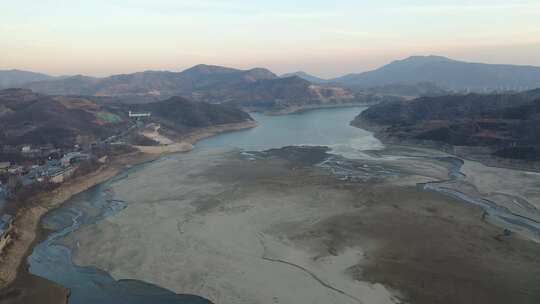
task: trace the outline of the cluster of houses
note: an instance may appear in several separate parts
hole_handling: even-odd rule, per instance
[[[73,175],[80,163],[91,158],[91,154],[84,152],[79,146],[75,146],[68,151],[56,148],[52,145],[47,145],[36,147],[31,145],[13,146],[0,146],[0,152],[4,155],[3,159],[9,159],[12,161],[0,161],[0,210],[2,210],[9,196],[15,192],[21,186],[31,186],[35,184],[46,183],[60,184]],[[13,216],[6,213],[0,212],[0,257],[5,248],[12,240],[12,226]]]
[[[61,150],[48,147],[34,148],[30,146],[24,146],[16,150],[10,147],[0,147],[0,151],[11,155],[16,154],[20,155],[23,161],[19,163],[5,161],[0,163],[0,195],[0,207],[4,205],[6,199],[12,191],[18,185],[27,186],[39,183],[49,182],[52,183],[61,183],[73,175],[79,163],[90,158],[90,154],[84,153],[80,151],[74,151],[63,154]],[[5,213],[0,215],[0,254],[4,251],[5,247],[11,242],[11,234],[13,217]]]
[[[17,146],[7,145],[0,146],[0,153],[12,161],[0,161],[0,211],[6,199],[19,185],[26,186],[42,183],[62,183],[73,175],[76,169],[80,163],[91,158],[90,152],[85,153],[84,151],[91,151],[94,147],[110,144],[114,142],[139,126],[135,124],[125,131],[98,142],[90,143],[87,148],[82,148],[77,145],[68,151],[54,147],[54,145],[50,144],[40,146],[24,145]],[[0,212],[0,255],[11,241],[13,216]],[[139,122],[144,118],[150,117],[152,113],[137,113],[129,111],[128,115]],[[99,160],[101,162],[106,161],[106,155]]]
[[[78,151],[68,152],[63,154],[61,150],[53,147],[45,147],[34,148],[26,144],[18,150],[24,161],[19,163],[9,162],[0,162],[0,175],[4,176],[4,183],[0,182],[0,197],[5,197],[16,184],[27,186],[37,183],[49,182],[54,183],[62,183],[73,174],[76,168],[76,164],[89,159],[91,155]],[[3,147],[1,151],[8,151],[13,154],[12,149]]]

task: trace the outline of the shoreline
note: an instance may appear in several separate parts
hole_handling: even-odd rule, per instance
[[[195,153],[186,157],[190,162],[174,161],[150,167],[144,172],[122,181],[115,186],[115,198],[130,203],[130,209],[95,226],[79,229],[65,244],[74,249],[73,257],[77,264],[106,270],[113,278],[142,280],[177,292],[199,295],[216,303],[271,303],[275,296],[280,303],[312,303],[317,302],[356,303],[352,296],[366,303],[392,303],[391,298],[413,298],[415,303],[467,303],[466,299],[480,298],[482,303],[505,303],[489,292],[491,286],[504,286],[500,290],[513,296],[520,285],[505,278],[516,275],[529,275],[538,263],[526,259],[539,250],[536,244],[517,238],[496,239],[502,230],[483,220],[480,208],[441,194],[418,189],[419,176],[427,180],[445,180],[453,166],[448,160],[433,159],[426,164],[425,160],[390,160],[385,164],[369,159],[347,162],[333,161],[331,155],[326,168],[317,166],[322,157],[318,148],[283,148],[249,159],[229,154]],[[534,280],[529,280],[525,290],[534,292]],[[450,290],[433,296],[429,290]],[[150,182],[153,192],[141,188]],[[448,295],[452,297],[444,301],[434,301]],[[468,282],[485,282],[471,286]],[[490,279],[493,268],[497,275]],[[178,183],[183,185],[171,191]],[[154,248],[162,248],[158,254]],[[146,220],[144,227],[139,224]]]
[[[41,290],[46,290],[49,292],[55,291],[58,295],[54,302],[53,302],[52,298],[46,298],[48,301],[43,301],[45,298],[34,297],[39,301],[36,302],[44,303],[62,303],[62,301],[66,302],[67,300],[69,290],[66,289],[59,285],[55,286],[54,283],[49,283],[49,281],[40,278],[29,273],[27,263],[21,263],[18,268],[16,281],[17,283],[17,278],[25,278],[23,279],[19,280],[18,285],[15,283],[13,288],[19,287],[24,291],[22,292],[36,293],[32,290],[28,291],[28,289],[33,288],[28,281],[24,281],[24,279],[28,280],[28,278],[39,279],[43,282],[40,283]],[[113,177],[122,172],[123,169],[132,165],[139,164],[146,161],[151,161],[155,159],[159,159],[163,155],[169,154],[165,153],[159,154],[160,153],[153,154],[138,152],[135,153],[132,153],[123,155],[115,158],[112,158],[110,163],[99,168],[102,168],[91,173],[88,175],[93,175],[95,172],[97,176],[101,174],[106,175],[107,169],[116,169],[112,167],[115,167],[119,171],[111,176]],[[400,282],[392,279],[392,275],[391,271],[386,271],[384,267],[388,267],[393,266],[382,260],[377,260],[376,264],[367,263],[372,266],[365,266],[367,270],[367,275],[364,277],[359,274],[355,274],[355,276],[363,281],[367,279],[367,281],[376,282],[383,282],[387,283],[392,288],[396,287],[396,291],[402,289],[397,287],[401,286],[399,284],[393,285]],[[195,142],[199,140],[203,139],[222,132],[226,132],[225,128],[229,131],[234,131],[233,126],[228,126],[228,128],[222,125],[213,128],[201,130],[197,131],[185,136],[182,138],[178,138],[179,142],[183,142],[187,143],[191,141]],[[41,220],[38,218],[36,230],[36,235],[34,241],[30,246],[28,250],[25,254],[22,260],[26,261],[27,256],[32,253],[32,249],[34,245],[39,243],[43,238],[47,236],[48,232],[42,228],[40,224]],[[416,230],[416,220],[412,218],[410,219],[406,218],[403,218],[404,223],[408,221],[412,221],[411,235],[413,235]],[[435,213],[442,212],[442,209],[439,211],[432,208],[437,208],[430,205],[426,205],[424,209],[428,211],[425,212],[433,212]],[[390,276],[390,279],[378,277],[377,274],[381,271],[378,267],[383,267],[382,271],[386,273]],[[77,178],[65,184],[71,183],[76,184],[80,186],[81,179],[86,178],[86,175]],[[50,210],[45,212],[42,216],[43,217],[49,212],[61,206],[69,197],[60,203],[55,207]],[[494,236],[497,230],[493,228],[491,223],[486,229],[491,232]],[[480,215],[473,212],[471,215],[468,211],[468,216],[476,221],[476,217],[479,217]],[[382,209],[377,211],[383,214],[389,210],[394,210],[395,206],[388,209]],[[5,295],[6,293],[4,288],[0,294],[0,300],[5,299]],[[428,198],[435,194],[424,193],[426,194],[419,194],[423,197]],[[12,302],[15,303],[32,303],[37,301],[22,301],[19,298],[19,302]],[[477,210],[475,206],[470,206],[463,210]],[[249,125],[253,125],[255,122],[247,122],[242,124],[243,126]],[[517,239],[512,238],[507,241],[512,242],[520,241]],[[441,198],[442,200],[447,201],[451,201],[454,199],[448,198]],[[167,287],[172,290],[170,286],[159,284],[156,285]],[[396,249],[396,255],[399,256],[399,250]],[[373,268],[372,265],[383,265]],[[418,145],[409,145],[412,147],[418,147]],[[395,193],[401,193],[398,188]],[[383,225],[383,229],[385,224],[378,223],[378,225]],[[365,217],[364,221],[368,221],[369,219]],[[492,242],[501,242],[499,241],[489,240]],[[50,201],[51,204],[55,203],[54,201]],[[376,233],[372,236],[379,236]],[[236,124],[236,128],[241,126]],[[108,180],[105,177],[103,180],[104,181]],[[387,195],[385,191],[383,191],[384,195]],[[392,227],[387,227],[385,228],[392,229]],[[263,238],[263,241],[268,239],[267,238]],[[413,292],[416,290],[412,289],[410,290]],[[22,280],[24,284],[20,284]],[[462,208],[458,206],[457,209]],[[98,182],[94,184],[100,184]],[[46,196],[47,192],[46,194],[41,193]],[[268,240],[272,240],[269,237]],[[199,294],[198,292],[193,294]],[[399,275],[397,278],[400,279]],[[56,193],[56,191],[51,193]],[[367,232],[371,233],[369,230]],[[292,262],[297,262],[296,260]],[[475,221],[475,225],[477,225]],[[406,259],[405,262],[410,263],[406,261]],[[391,284],[392,282],[395,284]],[[376,222],[372,223],[375,224]],[[358,214],[360,216],[362,215]]]
[[[341,104],[321,104],[317,105],[295,106],[288,107],[286,108],[278,109],[262,110],[246,108],[246,111],[251,112],[259,113],[271,116],[275,116],[295,114],[299,114],[313,110],[327,109],[340,108],[368,107],[374,104],[372,103],[345,103]]]
[[[171,153],[186,152],[193,150],[194,146],[198,141],[226,132],[232,132],[256,127],[257,125],[256,121],[248,121],[240,123],[227,124],[209,127],[195,131],[183,136],[181,136],[179,141],[172,141],[172,143],[153,146],[142,146],[134,145],[133,147],[137,148],[140,152],[148,154],[156,154],[158,155]]]
[[[376,138],[389,147],[397,148],[422,149],[436,151],[461,160],[463,164],[459,172],[463,177],[460,179],[445,181],[449,184],[440,188],[434,187],[425,187],[429,191],[433,191],[448,195],[466,203],[480,206],[484,212],[483,217],[490,217],[491,224],[514,233],[520,237],[538,243],[540,242],[537,225],[540,221],[540,192],[523,190],[533,188],[540,180],[534,177],[540,172],[539,163],[525,161],[521,160],[513,163],[506,162],[502,159],[487,155],[479,159],[465,153],[459,153],[460,147],[453,146],[448,144],[431,141],[402,140],[392,136],[385,132],[385,127],[358,118],[350,122],[352,126],[371,131]],[[500,176],[513,176],[509,179],[501,179]],[[429,182],[423,186],[430,186]]]
[[[153,151],[146,152],[141,150],[112,158],[109,163],[101,166],[93,172],[77,177],[64,183],[56,189],[50,192],[39,193],[28,199],[31,203],[17,211],[13,223],[13,228],[16,234],[15,240],[9,246],[3,254],[0,266],[0,300],[8,300],[19,295],[18,291],[14,289],[18,279],[24,276],[28,276],[42,280],[59,287],[64,293],[66,304],[69,294],[69,290],[45,279],[34,276],[28,272],[27,258],[32,252],[34,246],[48,234],[40,225],[42,218],[50,212],[60,207],[73,196],[85,191],[116,176],[129,167],[158,159],[163,156],[173,153],[188,152],[192,150],[194,144],[203,139],[220,134],[252,128],[258,124],[254,121],[245,121],[247,122],[219,125],[197,130],[183,136],[184,140],[171,145],[182,147],[189,147],[189,149]]]
[[[483,166],[494,168],[516,170],[526,172],[533,172],[540,173],[540,162],[529,161],[523,160],[502,158],[489,155],[481,155],[483,157],[475,157],[475,154],[471,152],[474,148],[481,149],[485,147],[478,147],[456,146],[441,142],[432,141],[412,140],[400,139],[384,133],[385,126],[382,126],[368,122],[364,119],[358,117],[349,123],[350,125],[357,128],[366,130],[373,133],[373,136],[379,140],[384,144],[407,147],[431,149],[450,154],[463,160],[481,163]],[[481,156],[477,153],[476,155]]]

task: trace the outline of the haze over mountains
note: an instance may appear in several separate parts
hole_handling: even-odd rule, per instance
[[[159,71],[149,71],[98,78],[80,75],[57,78],[37,73],[18,71],[0,71],[0,87],[23,87],[42,94],[62,95],[113,96],[128,99],[132,102],[145,102],[159,100],[174,96],[182,96],[195,100],[216,103],[232,102],[241,105],[250,105],[254,103],[280,105],[341,103],[367,100],[366,95],[432,96],[443,95],[449,92],[482,92],[511,90],[520,91],[540,87],[540,67],[475,63],[471,63],[454,60],[439,56],[413,56],[402,60],[398,60],[375,70],[326,80],[303,72],[299,72],[278,76],[269,70],[262,68],[243,70],[211,65],[198,65],[181,72]]]
[[[263,80],[276,78],[277,76],[269,71],[264,69],[239,70],[217,66],[203,65],[198,65],[182,72],[156,71],[147,71],[130,74],[123,74],[102,78],[96,78],[79,75],[55,81],[42,81],[25,84],[25,87],[44,94],[59,95],[73,94],[82,95],[110,96],[133,95],[141,95],[170,96],[178,94],[188,95],[198,91],[210,88],[218,88]]]
[[[331,80],[334,82],[343,83],[351,86],[368,87],[399,83],[431,82],[448,89],[461,91],[462,90],[482,91],[497,90],[522,90],[540,87],[540,67],[496,64],[470,63],[454,60],[439,56],[415,56],[402,60],[395,61],[376,70],[358,74],[351,74]]]
[[[9,88],[21,86],[33,82],[51,80],[55,79],[55,77],[39,73],[17,70],[0,70],[0,88]]]
[[[285,75],[295,75],[315,83],[337,83],[356,88],[368,88],[399,84],[431,83],[448,90],[463,91],[467,90],[480,92],[498,90],[525,90],[540,87],[540,67],[496,64],[472,63],[454,60],[440,56],[413,56],[402,60],[397,60],[378,69],[361,73],[347,75],[331,79],[322,79],[304,72],[298,72]]]
[[[51,81],[47,80],[27,83],[22,86],[38,93],[50,95],[103,96],[114,97],[128,103],[143,103],[160,100],[176,96],[182,96],[193,100],[214,103],[232,103],[238,106],[260,107],[273,109],[307,105],[320,105],[332,103],[351,103],[357,101],[355,94],[346,89],[339,87],[320,87],[298,77],[280,78],[269,70],[261,68],[242,70],[210,65],[198,65],[181,72],[157,71],[149,71],[98,78],[79,75]],[[358,100],[363,101],[368,99],[362,95]]]

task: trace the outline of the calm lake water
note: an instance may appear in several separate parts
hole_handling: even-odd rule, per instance
[[[351,126],[350,122],[367,107],[347,107],[345,108],[338,108],[311,110],[303,113],[278,116],[270,116],[256,113],[251,115],[258,123],[258,127],[238,132],[228,133],[203,140],[196,145],[197,149],[224,147],[240,148],[244,150],[258,151],[295,145],[322,145],[331,147],[336,154],[352,154],[364,150],[382,148],[382,145],[370,132]]]
[[[62,207],[52,212],[44,218],[42,225],[53,232],[45,241],[37,245],[28,260],[31,273],[41,276],[71,289],[70,303],[75,304],[151,303],[155,304],[166,303],[208,303],[205,299],[196,296],[178,295],[157,286],[134,280],[115,281],[108,273],[92,267],[80,267],[72,263],[71,250],[62,244],[62,240],[81,227],[93,224],[106,217],[122,211],[128,203],[115,200],[108,191],[112,185],[135,171],[143,170],[154,163],[150,163],[133,167],[117,177],[80,194],[72,198]],[[331,147],[333,152],[352,158],[363,150],[382,148],[381,143],[368,132],[348,125],[365,107],[348,107],[316,110],[312,110],[304,113],[281,116],[268,116],[260,114],[253,114],[259,125],[253,129],[220,135],[202,141],[196,145],[195,150],[230,147],[250,151],[257,151],[293,145],[322,145]]]

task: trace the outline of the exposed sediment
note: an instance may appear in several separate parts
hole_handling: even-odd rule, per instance
[[[390,237],[389,246],[381,250],[368,265],[360,270],[364,277],[406,291],[417,303],[537,303],[540,299],[540,271],[536,270],[539,264],[540,223],[538,219],[540,207],[540,193],[538,189],[540,174],[526,170],[537,170],[537,163],[508,160],[492,157],[486,157],[485,153],[475,154],[474,149],[464,149],[430,141],[416,141],[399,139],[385,132],[385,128],[368,122],[358,116],[352,124],[374,132],[375,136],[388,146],[385,150],[374,153],[379,157],[411,156],[418,159],[452,159],[460,161],[449,173],[449,177],[421,184],[423,189],[435,191],[472,206],[469,212],[458,217],[450,216],[455,228],[437,230],[438,236],[422,236],[433,228],[429,220],[420,227],[416,227],[415,220],[402,214],[392,219],[400,224],[398,238]],[[417,238],[425,238],[425,245],[409,241]],[[428,207],[436,216],[441,208]],[[397,246],[408,242],[406,250]],[[374,235],[378,235],[386,229],[381,228]],[[467,232],[468,236],[458,236]],[[532,272],[528,267],[536,268]],[[490,276],[487,280],[481,276]],[[453,206],[448,204],[445,209]]]
[[[375,136],[390,147],[405,148],[420,151],[440,151],[440,157],[459,157],[462,163],[459,168],[456,176],[437,184],[427,185],[426,189],[435,190],[465,201],[482,207],[485,212],[484,218],[501,227],[517,232],[522,236],[540,243],[540,187],[540,173],[536,172],[538,163],[533,162],[517,161],[510,162],[496,157],[472,155],[465,149],[431,141],[417,141],[397,138],[388,132],[386,127],[371,123],[359,115],[351,124],[355,126],[365,128],[374,132]],[[391,148],[384,153],[392,155]]]
[[[127,167],[156,159],[165,153],[183,152],[190,151],[193,143],[201,139],[221,133],[250,128],[256,125],[252,120],[244,123],[229,124],[206,128],[185,135],[185,142],[178,143],[182,148],[189,147],[189,149],[184,149],[156,151],[143,151],[146,153],[131,153],[115,157],[94,172],[78,177],[63,184],[52,192],[42,193],[30,198],[26,206],[18,210],[13,224],[16,237],[2,257],[0,265],[0,298],[11,303],[26,303],[41,299],[45,296],[55,303],[65,302],[69,293],[66,289],[40,278],[33,276],[27,272],[27,266],[24,261],[29,254],[40,236],[44,233],[39,224],[42,217],[49,212],[59,207],[67,200],[73,196],[107,180],[111,179]]]
[[[416,182],[448,179],[454,164],[435,152],[426,151],[430,159],[408,149],[406,158],[389,158],[383,162],[376,158],[368,158],[347,163],[338,159],[319,165],[332,157],[319,148],[287,148],[249,155],[222,151],[199,151],[169,159],[148,167],[141,173],[114,184],[112,190],[115,196],[129,204],[123,212],[79,231],[66,240],[66,244],[78,244],[74,257],[78,264],[96,266],[109,272],[117,279],[134,278],[147,281],[178,292],[202,295],[216,303],[396,303],[402,301],[417,303],[536,303],[540,297],[540,258],[539,244],[513,236],[500,236],[503,230],[483,220],[481,208],[443,195],[424,191]],[[365,180],[372,173],[378,178]]]

